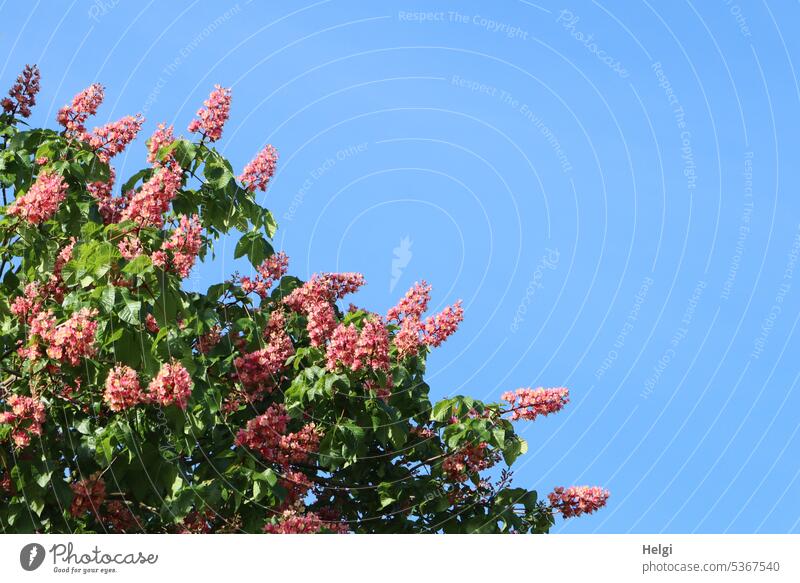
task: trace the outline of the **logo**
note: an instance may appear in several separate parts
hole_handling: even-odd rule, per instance
[[[23,547],[20,553],[20,563],[23,569],[27,571],[33,571],[40,567],[45,558],[45,550],[43,546],[37,543],[29,543]]]
[[[407,234],[405,237],[401,239],[398,246],[393,249],[393,256],[391,266],[391,271],[390,292],[393,292],[401,277],[404,269],[408,266],[413,256],[411,249],[413,242]]]

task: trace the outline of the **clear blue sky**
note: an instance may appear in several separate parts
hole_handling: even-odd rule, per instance
[[[280,170],[265,200],[280,222],[277,247],[287,250],[300,277],[319,270],[362,270],[370,284],[355,301],[383,311],[418,278],[433,283],[436,308],[463,297],[467,316],[460,332],[430,358],[430,382],[437,397],[461,391],[492,401],[504,391],[522,386],[569,386],[573,401],[562,414],[519,427],[531,444],[515,478],[546,493],[554,484],[600,484],[613,491],[607,510],[557,527],[558,532],[800,532],[798,309],[800,301],[799,107],[799,5],[738,0],[712,2],[571,2],[567,6],[522,1],[476,2],[136,2],[78,0],[71,2],[3,2],[0,79],[7,86],[26,62],[38,62],[43,72],[42,92],[33,122],[53,125],[56,109],[91,82],[106,84],[107,96],[98,123],[142,111],[148,134],[162,120],[183,130],[215,82],[233,87],[233,112],[220,147],[239,168],[268,141],[280,149]],[[195,271],[187,285],[203,287],[235,270],[230,244],[215,261]],[[145,162],[142,140],[117,160],[118,175],[128,176]]]

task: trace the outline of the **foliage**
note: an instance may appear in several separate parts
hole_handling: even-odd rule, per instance
[[[4,532],[274,532],[447,533],[548,532],[556,510],[566,505],[574,515],[600,507],[608,493],[555,500],[512,485],[509,470],[485,472],[497,464],[511,465],[527,448],[506,414],[524,418],[557,411],[566,402],[565,393],[527,391],[494,404],[459,395],[433,404],[424,378],[426,355],[454,331],[460,319],[460,304],[424,319],[429,288],[420,283],[387,318],[356,307],[343,311],[336,300],[364,283],[358,274],[323,274],[305,282],[286,274],[285,258],[270,245],[277,226],[272,214],[255,201],[256,186],[265,189],[278,157],[272,149],[262,151],[242,177],[214,147],[230,107],[230,92],[217,88],[192,125],[193,139],[173,138],[171,129],[161,125],[149,142],[149,165],[122,183],[121,194],[111,195],[115,177],[109,161],[136,135],[143,120],[137,116],[89,133],[82,125],[102,102],[102,87],[94,85],[58,113],[62,130],[28,128],[24,122],[38,86],[38,70],[29,67],[4,103],[0,123],[0,181],[5,209],[0,225],[0,519]],[[185,291],[181,280],[194,261],[212,255],[215,242],[227,234],[239,236],[235,256],[248,258],[257,272],[256,278],[234,276],[202,293]]]

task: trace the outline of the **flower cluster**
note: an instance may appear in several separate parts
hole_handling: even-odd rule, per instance
[[[548,496],[551,505],[553,509],[561,513],[564,518],[576,517],[585,514],[589,514],[603,507],[606,503],[610,495],[609,491],[599,487],[577,486],[566,488],[557,486]]]
[[[192,392],[193,384],[189,373],[184,366],[176,361],[163,364],[157,375],[148,385],[149,399],[163,406],[175,404],[181,409],[185,409]]]
[[[69,509],[70,514],[75,517],[80,517],[89,512],[98,513],[106,498],[106,489],[105,484],[99,472],[93,474],[88,478],[81,479],[75,482],[70,486],[73,492],[73,499]]]
[[[463,308],[460,300],[453,305],[447,307],[437,315],[428,317],[423,321],[422,316],[427,309],[430,299],[431,286],[424,281],[415,283],[398,303],[387,312],[387,321],[399,324],[399,328],[395,334],[394,341],[399,358],[403,358],[417,355],[421,344],[436,347],[440,345],[451,335],[456,331],[458,326],[463,319]]]
[[[0,103],[5,113],[9,113],[13,114],[17,113],[25,118],[29,117],[31,113],[31,108],[35,105],[36,101],[35,97],[39,91],[40,73],[37,65],[26,65],[9,91],[8,97],[2,99]]]
[[[158,152],[161,148],[170,144],[174,141],[173,126],[167,126],[164,122],[158,125],[156,130],[147,142],[147,146],[148,152],[147,161],[154,165],[157,161],[157,156]]]
[[[295,290],[284,299],[285,305],[298,312],[306,312],[313,306],[321,302],[331,303],[336,301],[348,294],[356,292],[365,283],[363,274],[352,272],[344,273],[330,273],[314,274],[311,279]]]
[[[196,347],[199,353],[206,354],[210,352],[221,340],[221,328],[219,325],[215,325],[205,334],[204,334],[197,339]]]
[[[160,330],[160,329],[154,316],[150,313],[148,313],[145,318],[145,327],[147,331],[153,334],[157,334]]]
[[[122,211],[127,203],[127,198],[123,197],[113,197],[112,193],[116,177],[114,169],[110,167],[110,175],[108,181],[98,181],[87,184],[87,190],[97,203],[99,212],[105,224],[115,223],[120,221]]]
[[[61,175],[45,171],[40,174],[28,191],[17,198],[6,211],[10,215],[20,217],[33,225],[37,225],[53,216],[66,196],[68,187],[67,183]]]
[[[282,370],[287,360],[294,352],[294,347],[290,338],[285,330],[285,315],[280,311],[275,311],[270,315],[270,319],[264,334],[266,346],[256,351],[244,354],[234,360],[235,375],[249,394],[254,395],[271,392],[274,388],[277,374]]]
[[[239,283],[245,293],[257,293],[262,299],[266,299],[270,288],[287,272],[289,257],[283,252],[279,252],[272,255],[263,262],[256,270],[257,274],[255,278],[243,277],[239,278]]]
[[[266,460],[283,466],[287,466],[293,463],[303,463],[307,461],[310,455],[318,451],[320,435],[314,423],[305,424],[299,431],[287,433],[288,429],[289,417],[283,404],[272,404],[263,414],[248,421],[245,429],[241,429],[237,434],[235,441],[236,445],[248,448],[258,453]]]
[[[88,142],[90,146],[95,152],[100,160],[104,162],[109,162],[110,158],[122,152],[128,144],[134,140],[138,134],[144,121],[143,117],[139,113],[135,116],[126,116],[119,120],[94,129],[91,135],[88,136]]]
[[[188,131],[195,133],[200,132],[212,142],[217,141],[221,136],[223,127],[229,116],[231,100],[231,90],[215,84],[215,88],[211,93],[208,99],[204,101],[205,108],[200,108],[197,112],[198,118],[193,120],[188,127]]]
[[[246,189],[251,192],[257,190],[266,191],[268,184],[274,173],[276,168],[278,157],[277,150],[271,145],[267,145],[254,159],[245,166],[243,173],[239,176],[239,180],[246,185]]]
[[[323,527],[323,523],[319,516],[312,512],[300,514],[296,510],[286,510],[280,514],[275,523],[268,523],[263,529],[266,534],[318,534]]]
[[[326,361],[328,370],[334,371],[339,364],[351,369],[354,363],[356,345],[359,339],[359,332],[354,324],[345,325],[340,323],[334,330],[331,335],[327,350]]]
[[[348,525],[336,516],[334,512],[328,509],[322,509],[319,513],[311,512],[302,513],[295,509],[287,509],[277,516],[274,522],[267,524],[263,529],[266,534],[315,534],[324,531],[337,534],[344,534],[350,531]]]
[[[207,534],[212,532],[211,525],[215,516],[212,510],[208,510],[201,512],[197,510],[191,510],[182,521],[182,527],[179,531],[180,534]]]
[[[560,411],[569,401],[569,391],[565,388],[539,388],[535,389],[527,388],[520,388],[513,392],[505,392],[501,398],[511,405],[510,411],[512,420],[534,420],[540,415],[544,416]]]
[[[378,370],[388,371],[390,366],[388,354],[389,344],[388,332],[384,324],[379,317],[372,317],[367,320],[362,329],[355,347],[354,360],[352,367],[356,371],[362,368],[367,368]]]
[[[84,357],[91,357],[96,353],[95,336],[98,324],[94,319],[97,315],[97,309],[83,308],[76,312],[65,322],[57,326],[54,330],[49,332],[43,331],[45,341],[49,344],[46,351],[49,357],[69,364],[76,367]]]
[[[497,452],[490,450],[487,442],[482,442],[475,445],[470,445],[446,457],[442,463],[442,469],[448,481],[459,483],[465,482],[469,476],[489,468],[496,464],[499,459]]]
[[[91,85],[76,95],[73,99],[72,103],[64,106],[59,110],[57,117],[58,123],[64,127],[67,135],[74,138],[82,139],[86,139],[86,130],[85,123],[89,116],[94,115],[104,99],[104,89],[102,85],[96,83]]]
[[[144,401],[145,397],[141,388],[137,372],[133,369],[124,365],[118,365],[109,372],[105,385],[104,399],[111,411],[120,411],[134,406]]]
[[[32,436],[40,436],[42,432],[42,426],[46,417],[44,404],[34,397],[11,395],[7,398],[7,403],[12,410],[0,413],[0,424],[11,425],[11,437],[15,445],[19,448],[29,446]]]
[[[307,328],[312,346],[323,346],[335,329],[337,324],[335,313],[332,303],[346,295],[357,291],[364,283],[364,278],[361,273],[330,273],[316,274],[302,286],[294,290],[284,299],[284,303],[292,310],[305,314],[307,319]]]
[[[177,163],[173,162],[157,169],[154,175],[136,192],[129,196],[129,202],[119,217],[123,220],[131,220],[142,226],[152,226],[159,227],[163,226],[163,216],[181,186],[183,178],[183,171]]]
[[[457,330],[458,326],[463,320],[463,309],[461,300],[459,300],[452,306],[448,306],[438,314],[427,318],[422,329],[422,340],[427,346],[437,347],[442,344],[445,340]]]
[[[312,481],[302,472],[290,469],[286,469],[282,477],[279,482],[282,487],[286,490],[286,495],[282,503],[282,507],[287,508],[303,500],[313,485]]]
[[[389,309],[386,317],[388,321],[402,322],[405,319],[413,319],[420,320],[422,316],[427,310],[432,288],[428,283],[423,280],[414,284],[406,293],[396,306]]]
[[[202,228],[197,214],[190,216],[181,215],[179,224],[164,244],[161,249],[153,253],[152,260],[154,265],[172,270],[182,278],[188,277],[198,255],[201,245],[201,236]]]
[[[127,505],[123,502],[119,500],[110,500],[105,503],[103,511],[101,515],[101,520],[111,531],[119,533],[129,532],[137,526],[137,522],[136,518]]]

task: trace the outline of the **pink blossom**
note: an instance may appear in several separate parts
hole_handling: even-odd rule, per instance
[[[321,301],[328,302],[335,302],[348,294],[356,291],[365,283],[363,274],[352,272],[344,273],[330,273],[314,274],[311,279],[298,288],[294,290],[284,299],[284,303],[293,310],[299,312],[306,312],[313,305]]]
[[[182,184],[183,176],[183,171],[178,164],[173,162],[164,167],[160,167],[152,177],[142,185],[139,191],[129,196],[129,203],[120,216],[122,220],[131,220],[142,226],[152,226],[159,227],[163,226],[163,215],[169,208],[170,203],[177,193]]]
[[[115,181],[115,170],[110,167],[110,175],[107,181],[98,181],[87,184],[87,189],[91,196],[96,200],[99,212],[102,217],[105,224],[118,223],[121,219],[121,213],[128,201],[125,197],[113,197],[112,192]]]
[[[76,366],[80,363],[82,358],[94,356],[96,352],[95,337],[98,323],[93,319],[98,313],[96,309],[83,308],[76,312],[65,322],[57,326],[48,341],[47,353],[49,357]]]
[[[201,234],[202,228],[197,214],[189,217],[183,214],[180,218],[179,224],[159,251],[155,252],[152,257],[154,265],[173,271],[183,278],[187,277],[195,262],[201,246]]]
[[[101,518],[103,523],[107,525],[113,532],[122,533],[129,532],[137,526],[137,522],[136,518],[126,504],[119,500],[110,500],[105,503]]]
[[[44,297],[44,291],[38,282],[31,282],[26,284],[23,290],[23,295],[15,298],[10,305],[10,311],[22,321],[27,321],[34,316],[39,313]]]
[[[188,127],[188,131],[195,133],[199,132],[211,142],[217,141],[221,136],[223,127],[229,116],[231,100],[231,90],[228,88],[223,88],[219,85],[215,85],[215,89],[211,93],[208,99],[204,101],[205,108],[200,108],[197,112],[198,118],[193,120]]]
[[[327,349],[327,357],[326,355],[327,368],[332,371],[340,364],[350,369],[354,363],[356,347],[359,339],[359,330],[352,324],[347,325],[339,324],[332,333]]]
[[[54,277],[60,280],[63,268],[71,259],[76,241],[75,237],[71,237],[68,244],[63,247],[58,254],[54,263],[53,272]]]
[[[459,451],[446,457],[442,463],[442,469],[448,481],[459,483],[466,481],[470,476],[493,466],[499,459],[497,453],[490,450],[486,442],[482,442],[475,445],[470,445],[465,447]]]
[[[31,113],[31,108],[35,105],[36,101],[35,97],[39,91],[40,73],[37,65],[26,65],[9,91],[9,97],[4,98],[0,103],[5,113],[13,114],[18,113],[25,118],[29,117]]]
[[[67,135],[81,139],[86,138],[86,129],[84,124],[90,115],[94,115],[102,102],[104,98],[104,89],[102,85],[96,83],[91,85],[76,95],[71,104],[66,105],[59,110],[57,117],[57,122],[65,128]]]
[[[287,492],[281,507],[289,507],[302,500],[307,494],[313,485],[312,481],[302,472],[290,469],[286,469],[279,483]]]
[[[266,534],[316,534],[322,529],[323,525],[321,519],[313,512],[302,514],[295,510],[289,509],[280,514],[275,523],[268,523],[263,529]]]
[[[193,384],[189,373],[181,363],[174,361],[163,364],[158,374],[148,385],[149,399],[165,407],[175,403],[180,409],[186,409],[193,388]]]
[[[11,394],[5,402],[11,407],[10,411],[0,413],[0,424],[11,425],[11,437],[16,447],[21,448],[27,447],[31,441],[31,436],[42,436],[42,425],[45,421],[46,417],[44,404],[34,397],[21,396]]]
[[[239,283],[245,293],[257,293],[263,300],[268,297],[270,288],[286,273],[288,266],[288,256],[283,252],[279,252],[272,255],[263,262],[257,269],[257,274],[255,280],[248,277],[244,277],[240,278]]]
[[[130,261],[143,254],[144,251],[140,240],[135,235],[126,235],[120,239],[117,245],[119,251],[123,258]]]
[[[100,472],[96,472],[88,478],[79,480],[70,485],[74,495],[69,510],[70,514],[75,517],[80,517],[88,512],[92,512],[98,515],[102,505],[106,498],[106,488]]]
[[[203,512],[196,510],[191,510],[183,520],[182,527],[179,532],[182,534],[207,534],[212,532],[212,528],[211,524],[215,516],[214,512],[210,510]]]
[[[144,396],[139,381],[138,375],[135,370],[127,366],[122,365],[118,365],[109,372],[105,385],[104,399],[108,406],[113,411],[120,411],[134,406],[144,401]]]
[[[46,311],[36,313],[29,321],[29,336],[39,339],[47,343],[53,339],[56,326],[56,319],[51,309]]]
[[[336,317],[333,305],[327,302],[321,301],[308,306],[307,317],[307,330],[309,334],[310,344],[317,347],[323,346],[334,330],[336,326]]]
[[[63,177],[55,173],[45,171],[40,174],[28,191],[17,198],[8,209],[7,214],[19,216],[30,223],[36,225],[51,218],[56,212],[67,194],[68,186]]]
[[[422,341],[429,346],[436,347],[440,345],[451,335],[456,331],[458,326],[463,320],[463,311],[461,299],[452,306],[447,307],[437,315],[426,318],[422,335]]]
[[[557,486],[548,496],[551,505],[553,509],[561,513],[564,518],[576,517],[585,514],[590,514],[599,509],[605,506],[610,495],[609,491],[599,487],[577,486],[566,488]]]
[[[535,420],[538,415],[544,416],[560,411],[569,401],[569,391],[565,388],[540,388],[535,389],[527,388],[521,388],[513,392],[507,392],[502,395],[502,399],[508,402],[511,406],[511,420]]]
[[[211,330],[197,339],[197,350],[202,354],[206,354],[212,350],[221,340],[221,329],[219,325],[215,325]]]
[[[403,319],[397,332],[394,337],[394,343],[397,349],[398,355],[400,359],[410,356],[414,356],[418,354],[420,343],[421,345],[420,333],[423,328],[422,323],[417,319],[413,317],[408,317]]]
[[[284,299],[284,303],[292,310],[305,314],[307,318],[307,328],[312,346],[323,346],[333,332],[337,324],[335,312],[332,303],[349,293],[353,293],[364,284],[363,275],[356,273],[327,273],[316,274],[302,286],[294,290]]]
[[[382,321],[378,317],[374,317],[366,321],[361,331],[356,345],[353,366],[353,370],[358,370],[362,368],[367,368],[375,370],[379,370],[388,371],[390,365],[388,355],[388,347],[389,343],[388,332]]]
[[[392,307],[387,313],[387,321],[393,321],[400,322],[405,318],[409,318],[420,319],[422,315],[427,309],[430,298],[431,286],[423,280],[414,284],[396,306]]]
[[[277,150],[271,145],[267,145],[254,159],[245,166],[242,175],[239,176],[239,180],[246,185],[246,189],[251,192],[257,190],[266,191],[269,182],[275,172],[278,156]]]
[[[148,152],[147,161],[152,164],[156,164],[158,151],[163,147],[171,144],[174,140],[173,127],[172,125],[168,126],[164,123],[158,125],[156,130],[150,138],[147,143]]]
[[[310,512],[302,513],[295,509],[287,509],[277,516],[274,522],[266,524],[263,530],[268,534],[315,534],[326,531],[336,534],[346,534],[349,530],[348,525],[331,509],[321,509],[318,513]]]
[[[291,339],[285,332],[285,321],[283,313],[277,310],[271,314],[265,335],[266,346],[259,350],[237,357],[234,361],[236,376],[249,393],[254,394],[265,392],[269,393],[273,390],[277,380],[276,376],[284,367],[287,359],[295,352]]]
[[[150,333],[157,334],[160,330],[155,318],[151,313],[148,313],[145,318],[145,327]]]
[[[276,404],[271,405],[262,415],[248,421],[246,428],[239,431],[235,440],[236,445],[248,448],[260,454],[265,460],[284,466],[294,463],[303,463],[307,461],[310,455],[318,451],[320,436],[315,424],[311,423],[303,426],[299,431],[292,433],[288,432],[289,417],[283,404]]]
[[[104,162],[109,162],[110,158],[122,152],[128,144],[134,140],[140,130],[144,120],[140,113],[135,116],[126,116],[119,120],[94,129],[91,135],[88,136],[88,142],[90,146],[95,152],[100,160]]]

